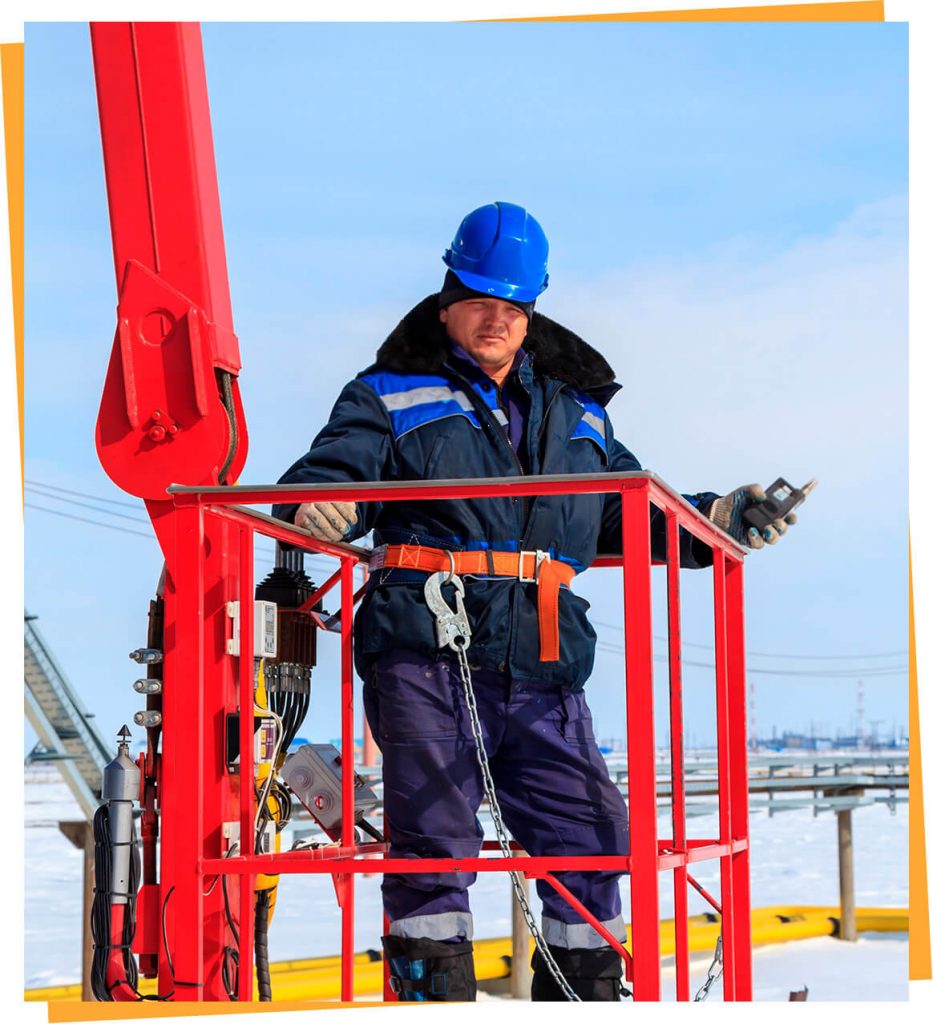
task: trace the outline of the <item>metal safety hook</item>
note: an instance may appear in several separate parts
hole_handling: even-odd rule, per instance
[[[435,572],[427,580],[424,587],[425,600],[428,608],[434,614],[438,649],[448,646],[455,650],[466,650],[470,642],[471,630],[463,604],[464,584],[460,577],[455,574],[451,564],[451,570]],[[444,583],[451,583],[455,589],[454,608],[450,608],[443,597],[441,588]]]

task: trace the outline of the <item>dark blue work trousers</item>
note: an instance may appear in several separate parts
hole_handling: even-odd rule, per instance
[[[594,737],[591,716],[582,693],[535,686],[533,681],[512,681],[508,674],[476,669],[471,672],[484,740],[503,817],[511,834],[530,855],[627,855],[629,851],[628,812],[620,791],[611,781]],[[476,857],[484,835],[476,814],[484,794],[463,686],[455,660],[432,660],[404,649],[379,657],[364,685],[364,701],[370,726],[383,754],[384,803],[392,857]],[[476,879],[474,872],[386,874],[382,892],[392,935],[449,940],[473,938],[467,888]],[[624,939],[625,929],[618,886],[619,872],[561,872],[556,876],[613,935]],[[607,943],[549,884],[538,881],[538,892],[543,902],[542,931],[547,943],[567,948],[599,948]]]

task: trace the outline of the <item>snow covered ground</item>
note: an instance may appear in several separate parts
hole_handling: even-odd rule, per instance
[[[57,772],[46,769],[28,769],[25,788],[25,983],[28,988],[73,983],[80,979],[82,856],[58,830],[56,822],[80,816]],[[755,999],[787,1001],[789,990],[809,987],[809,1000],[899,1000],[907,998],[907,935],[863,934],[854,945],[822,937],[754,950]],[[751,815],[753,906],[785,904],[838,905],[835,815],[794,809],[769,818],[763,811]],[[903,804],[895,814],[878,804],[853,812],[857,905],[903,907],[908,906],[907,813]],[[282,879],[270,937],[270,957],[275,960],[333,954],[339,949],[340,922],[330,879],[286,875]],[[506,876],[482,874],[471,892],[477,938],[507,936],[511,929],[510,891]],[[358,878],[356,893],[356,949],[378,948],[382,917],[378,876]],[[710,838],[718,833],[714,816],[688,818],[689,838]],[[718,874],[715,862],[695,864],[694,876],[715,895],[718,891]],[[671,884],[661,881],[661,917],[673,917]],[[691,987],[695,991],[706,975],[707,959],[697,960]],[[708,907],[691,889],[690,913],[699,913]],[[665,998],[673,998],[673,974],[667,971]],[[669,834],[669,825],[661,818],[658,834]],[[721,998],[721,986],[714,986],[709,999]],[[628,904],[628,890],[623,882],[623,908]]]

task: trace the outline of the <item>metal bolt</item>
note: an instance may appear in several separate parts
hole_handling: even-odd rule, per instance
[[[161,662],[163,658],[163,654],[161,650],[148,648],[139,648],[129,653],[129,658],[140,664],[156,664]]]
[[[135,724],[148,728],[154,727],[160,725],[162,721],[162,714],[158,711],[147,711],[137,712],[134,716],[134,720]]]
[[[162,693],[162,680],[155,678],[141,678],[134,681],[133,686],[134,690],[138,693],[147,695],[154,694]]]
[[[159,424],[155,424],[149,429],[148,434],[150,440],[157,443],[163,441],[166,435],[166,429]]]

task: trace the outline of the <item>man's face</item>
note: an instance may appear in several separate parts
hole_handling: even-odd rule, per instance
[[[466,351],[491,378],[498,374],[504,379],[527,333],[528,319],[523,311],[503,300],[493,297],[468,299],[454,303],[440,311],[440,320],[445,325],[449,337]]]

